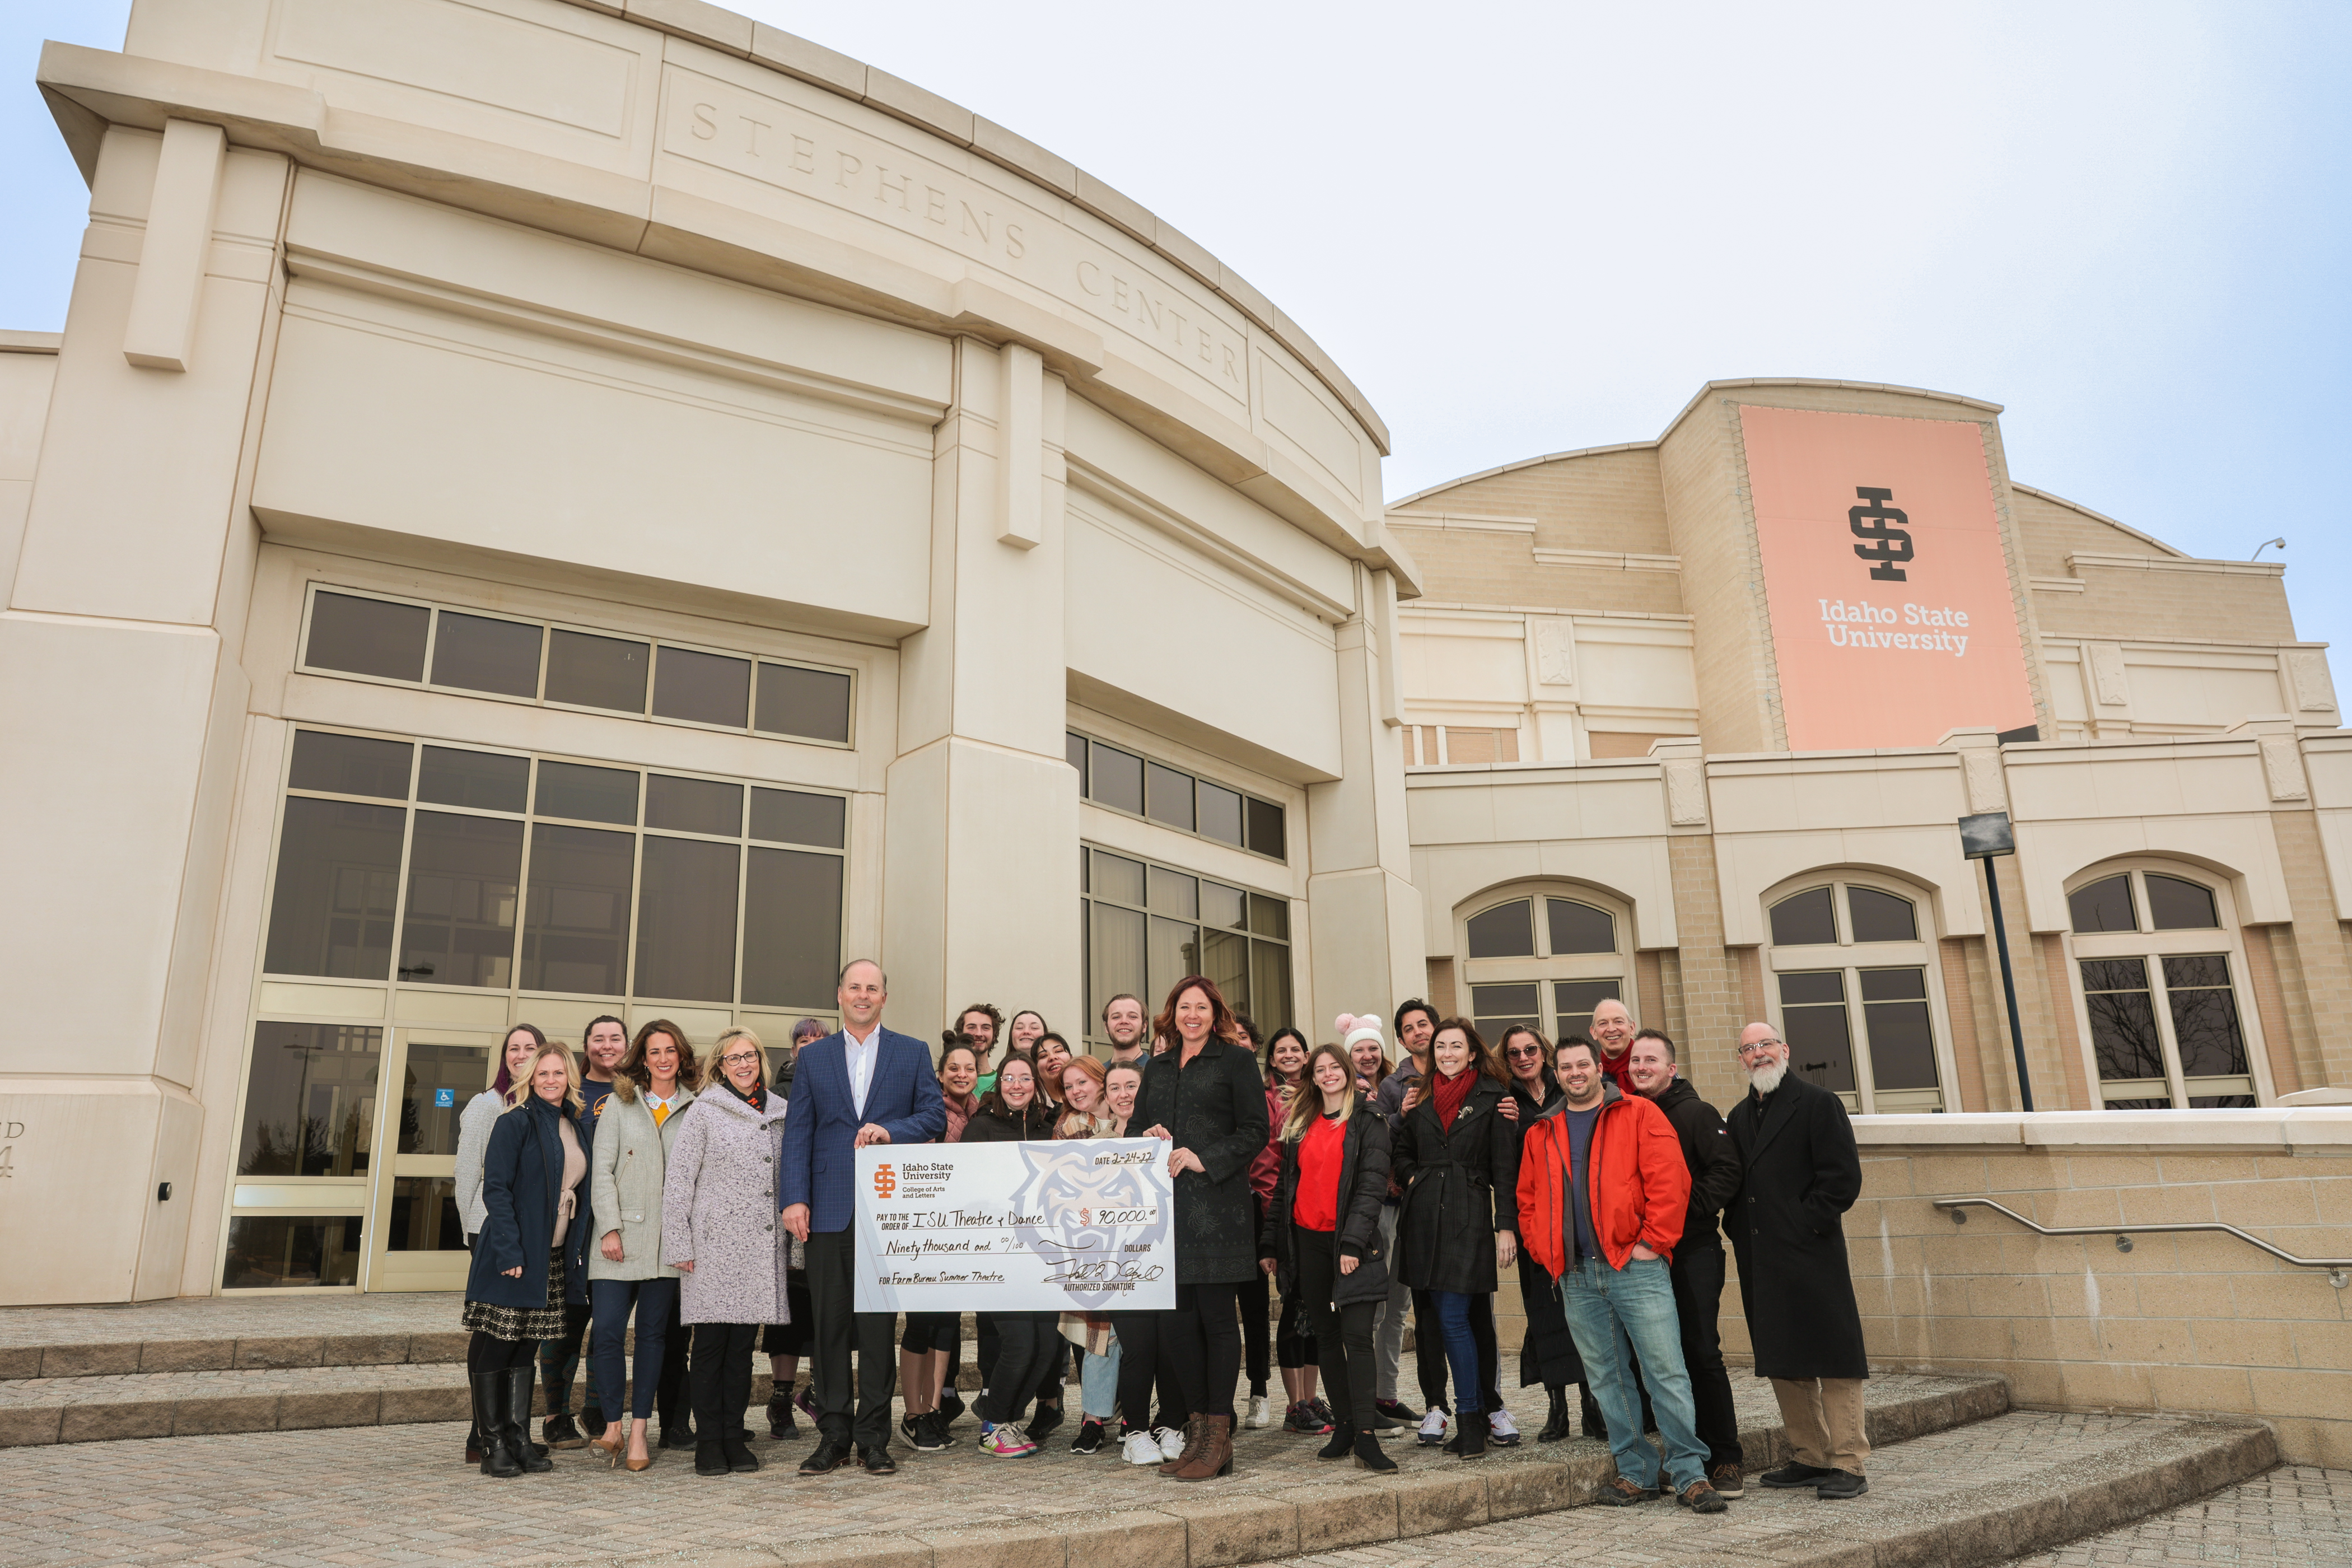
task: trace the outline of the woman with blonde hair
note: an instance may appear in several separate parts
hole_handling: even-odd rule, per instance
[[[483,1439],[482,1474],[503,1478],[552,1469],[551,1460],[527,1441],[538,1344],[564,1331],[567,1305],[585,1301],[584,1224],[574,1224],[588,1162],[573,1121],[581,1107],[577,1066],[568,1047],[544,1041],[535,1048],[510,1092],[510,1107],[493,1126],[484,1161],[485,1221],[472,1255],[461,1323],[474,1333],[467,1353],[475,1423]]]
[[[614,1463],[639,1472],[652,1465],[646,1433],[657,1390],[676,1395],[671,1362],[685,1365],[685,1344],[670,1347],[670,1324],[678,1318],[678,1271],[660,1261],[665,1173],[701,1076],[680,1027],[663,1018],[644,1025],[614,1070],[614,1082],[591,1147],[593,1224],[600,1234],[588,1259],[594,1364],[607,1429],[589,1445]],[[625,1379],[623,1346],[633,1310],[636,1321],[634,1380]],[[625,1386],[631,1408],[623,1410]]]
[[[456,1197],[467,1248],[470,1251],[488,1215],[483,1200],[484,1168],[490,1135],[498,1119],[509,1107],[509,1095],[515,1084],[527,1075],[533,1052],[547,1042],[543,1034],[535,1025],[522,1022],[509,1030],[502,1044],[500,1065],[490,1087],[470,1099],[460,1116],[455,1174]],[[478,1467],[483,1459],[482,1433],[469,1429],[464,1463]]]
[[[1055,1123],[1054,1137],[1058,1140],[1111,1138],[1118,1136],[1121,1121],[1111,1110],[1107,1100],[1107,1075],[1103,1063],[1090,1056],[1070,1057],[1062,1068],[1059,1100],[1064,1109]]]
[[[704,1092],[688,1110],[670,1152],[664,1184],[659,1247],[661,1261],[681,1272],[681,1320],[693,1329],[690,1362],[698,1476],[755,1472],[761,1467],[744,1440],[753,1355],[763,1324],[791,1321],[787,1279],[789,1233],[780,1222],[779,1176],[785,1101],[765,1087],[766,1056],[757,1034],[737,1027],[721,1033],[703,1059]]]

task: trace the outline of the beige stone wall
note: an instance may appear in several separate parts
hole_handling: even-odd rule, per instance
[[[2047,575],[2077,578],[2085,585],[2079,594],[2039,589],[2033,595],[2035,616],[2043,636],[2135,639],[2169,637],[2192,626],[2196,637],[2224,642],[2270,644],[2296,640],[2282,577],[2274,574],[2167,568],[2143,569],[2085,564]]]
[[[2002,1374],[2021,1406],[2084,1410],[2117,1408],[2245,1414],[2271,1422],[2291,1462],[2352,1465],[2352,1290],[2333,1288],[2325,1270],[2293,1268],[2227,1234],[2154,1234],[2134,1226],[2220,1220],[2305,1258],[2352,1258],[2352,1109],[1864,1119],[1855,1124],[1864,1159],[1864,1194],[1845,1218],[1852,1269],[1874,1370]],[[1988,1197],[2049,1226],[2099,1226],[2088,1237],[2044,1238],[2003,1215],[1976,1208],[1958,1226],[1935,1198]],[[1748,1353],[1734,1285],[1723,1312],[1727,1353]]]
[[[1537,543],[1546,548],[1656,552],[1671,552],[1655,444],[1643,444],[1538,459],[1424,492],[1402,504],[1416,510],[1444,510],[1528,517],[1537,523]]]
[[[2058,497],[2011,482],[2011,505],[2028,571],[2035,578],[2069,576],[2067,555],[2075,552],[2180,558],[2183,553],[2146,535]]]

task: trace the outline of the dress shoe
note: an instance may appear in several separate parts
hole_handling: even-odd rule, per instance
[[[897,1468],[885,1445],[860,1445],[858,1448],[859,1460],[867,1474],[876,1476],[891,1475],[897,1473]]]
[[[798,1468],[802,1476],[814,1476],[827,1474],[840,1468],[848,1461],[850,1456],[845,1446],[837,1443],[830,1437],[821,1435],[817,1446]]]

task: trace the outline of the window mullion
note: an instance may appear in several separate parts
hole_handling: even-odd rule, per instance
[[[1850,1036],[1853,1042],[1853,1051],[1856,1098],[1862,1114],[1874,1114],[1874,1076],[1869,1029],[1868,1005],[1863,995],[1858,967],[1849,965],[1843,970],[1844,994],[1849,997]]]
[[[2150,952],[2147,958],[2153,1007],[2164,1057],[2165,1074],[2174,1109],[2189,1109],[2189,1099],[2170,1003],[2168,979],[2164,971],[2161,953]]]

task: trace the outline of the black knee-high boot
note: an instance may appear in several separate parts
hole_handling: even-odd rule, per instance
[[[1547,1424],[1537,1436],[1538,1444],[1547,1444],[1565,1439],[1574,1434],[1568,1405],[1565,1384],[1547,1384],[1549,1409]]]
[[[523,1472],[546,1473],[553,1468],[551,1459],[528,1441],[528,1426],[537,1370],[529,1361],[496,1374],[503,1380],[504,1395],[500,1415],[500,1435],[510,1444]]]
[[[478,1464],[481,1474],[504,1479],[524,1473],[517,1450],[509,1438],[505,1405],[507,1375],[502,1372],[472,1373],[469,1376],[473,1426],[482,1453]]]

